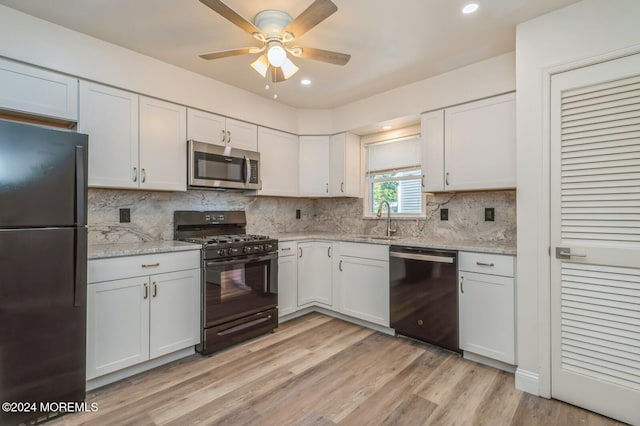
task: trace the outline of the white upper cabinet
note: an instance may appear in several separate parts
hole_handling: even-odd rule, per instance
[[[444,191],[444,110],[433,111],[422,115],[421,126],[422,156],[422,163],[423,181],[422,183],[423,191],[430,192],[439,192]]]
[[[461,105],[422,115],[423,164],[425,175],[424,190],[428,192],[499,189],[513,188],[516,186],[515,95],[511,93]]]
[[[78,80],[70,77],[3,59],[0,59],[0,109],[21,113],[33,114],[66,121],[76,122],[78,118]]]
[[[286,196],[293,197],[297,196],[299,191],[298,184],[298,166],[299,162],[298,137],[294,135],[270,129],[258,127],[258,150],[260,153],[260,160],[262,188],[258,193],[259,195],[280,196]]]
[[[88,186],[124,188],[138,188],[138,182],[136,177],[138,170],[138,96],[132,93],[88,82],[80,81],[80,113],[78,125],[78,132],[89,134]]]
[[[80,85],[80,115],[78,125],[78,131],[89,135],[89,186],[94,187],[182,191],[186,191],[186,109],[182,106],[150,98],[142,97],[132,93],[88,82],[82,81]]]
[[[331,148],[331,140],[330,136],[301,136],[299,139],[299,172],[300,196],[324,197],[329,196],[330,172]]]
[[[361,197],[361,156],[360,137],[346,132],[331,136],[330,159],[330,180],[329,195],[334,196]]]
[[[167,190],[186,191],[186,163],[186,107],[150,98],[140,97],[140,174],[139,179],[141,188],[153,190]]]
[[[257,134],[257,126],[253,124],[228,118],[214,114],[193,109],[188,109],[187,128],[187,139],[224,146],[229,146],[233,148],[254,151],[258,151]]]

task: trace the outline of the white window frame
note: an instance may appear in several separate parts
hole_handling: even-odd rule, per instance
[[[363,185],[364,189],[363,204],[363,219],[379,219],[376,215],[377,208],[374,207],[374,212],[369,211],[372,201],[372,180],[370,176],[368,163],[369,158],[367,146],[382,142],[391,142],[395,140],[400,140],[409,137],[419,137],[419,131],[414,127],[394,131],[362,138],[362,153],[365,166],[363,176]],[[411,213],[391,213],[392,219],[405,219],[409,220],[414,219],[422,219],[426,218],[426,210],[424,192],[420,191],[420,207],[421,211],[419,214]],[[391,173],[418,169],[422,171],[421,157],[419,156],[415,165],[398,169],[382,170],[375,171],[374,173]],[[412,177],[391,178],[377,181],[391,181],[412,180],[421,179],[422,173],[418,176]],[[387,215],[386,208],[383,208],[381,219],[385,219]]]

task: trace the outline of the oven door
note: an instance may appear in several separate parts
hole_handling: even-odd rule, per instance
[[[205,262],[203,293],[203,324],[205,328],[229,321],[272,308],[277,305],[277,252],[265,255],[249,256],[226,260],[211,260]]]

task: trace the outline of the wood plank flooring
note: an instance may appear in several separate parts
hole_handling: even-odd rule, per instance
[[[515,389],[513,375],[459,358],[454,354],[435,347],[392,337],[320,314],[311,314],[281,325],[275,333],[252,340],[210,357],[193,356],[91,392],[87,396],[87,403],[98,403],[98,412],[67,415],[51,423],[57,425],[371,425],[377,424],[400,425],[616,425],[620,423],[570,405],[525,394]]]

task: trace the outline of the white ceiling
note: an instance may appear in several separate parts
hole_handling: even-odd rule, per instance
[[[292,106],[304,108],[331,108],[507,52],[515,49],[515,25],[548,12],[573,3],[578,0],[475,0],[481,7],[475,14],[463,15],[460,10],[469,0],[334,0],[339,10],[300,38],[299,45],[352,54],[351,61],[344,67],[297,58],[292,59],[301,69],[293,78],[277,85],[278,101]],[[133,50],[263,96],[271,96],[274,90],[264,91],[265,80],[249,66],[256,54],[206,61],[197,55],[215,51],[257,45],[252,37],[196,0],[0,0],[1,4],[95,37]],[[263,9],[282,9],[294,18],[311,4],[313,0],[226,0],[227,5],[249,20]],[[314,82],[309,88],[298,84],[302,78],[309,78]]]

